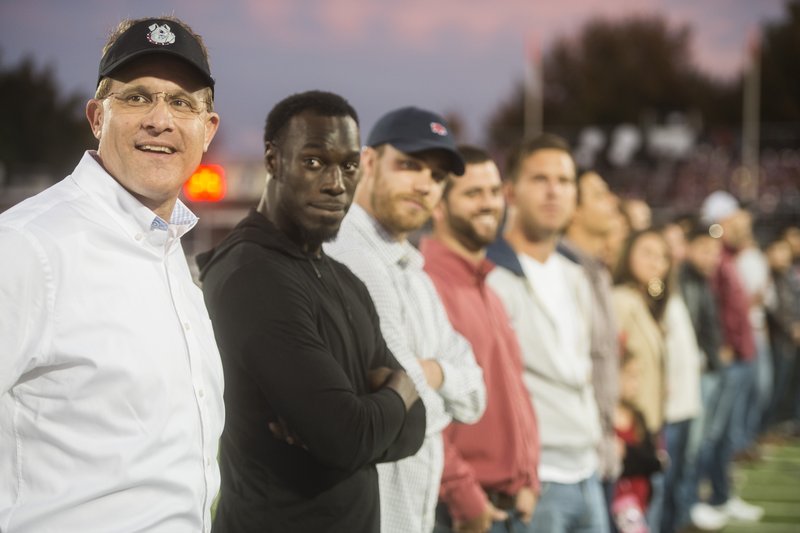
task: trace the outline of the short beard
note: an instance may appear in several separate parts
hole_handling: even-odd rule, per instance
[[[472,252],[478,252],[493,242],[496,238],[498,231],[496,230],[491,238],[485,237],[477,232],[472,224],[466,219],[453,215],[447,210],[447,222],[453,234],[460,243],[468,250]]]

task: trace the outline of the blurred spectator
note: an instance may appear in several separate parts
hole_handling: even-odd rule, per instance
[[[616,198],[611,194],[606,183],[599,174],[589,171],[581,174],[577,181],[577,209],[558,247],[560,253],[583,267],[592,288],[592,332],[591,341],[592,379],[603,434],[598,452],[599,462],[598,472],[603,483],[607,504],[610,510],[614,484],[621,470],[621,462],[616,449],[616,437],[613,420],[618,398],[619,349],[616,322],[614,318],[611,301],[611,277],[607,267],[600,259],[608,235],[612,230],[615,215],[618,211]]]
[[[463,175],[464,163],[444,120],[436,114],[416,107],[404,107],[387,113],[373,126],[362,153],[354,202],[344,219],[337,239],[326,244],[325,252],[348,266],[367,286],[379,315],[381,330],[391,351],[413,379],[426,408],[427,424],[425,441],[417,454],[404,460],[378,465],[381,506],[381,530],[385,533],[428,533],[433,529],[444,460],[442,432],[453,419],[467,424],[479,421],[486,406],[485,389],[482,372],[475,360],[470,344],[454,330],[430,277],[423,270],[424,258],[408,240],[409,233],[420,229],[428,220],[441,195],[448,173]]]
[[[766,249],[773,290],[766,302],[767,320],[773,354],[774,370],[774,392],[768,413],[768,423],[772,424],[792,418],[792,413],[787,407],[787,402],[796,392],[788,388],[795,370],[797,348],[800,344],[800,294],[790,278],[792,263],[792,250],[788,240],[780,237],[771,242]]]
[[[767,292],[770,288],[769,267],[765,256],[755,240],[753,232],[753,217],[749,210],[743,209],[735,218],[736,222],[734,230],[724,239],[737,250],[736,259],[736,266],[749,300],[749,318],[753,333],[756,349],[753,372],[753,385],[745,416],[745,430],[744,439],[739,443],[734,443],[735,449],[743,458],[754,459],[759,457],[756,445],[756,440],[762,428],[766,411],[772,397],[773,381],[773,372],[771,351],[766,322],[764,303]]]
[[[627,220],[630,230],[634,232],[639,231],[643,231],[650,228],[652,224],[652,215],[650,206],[644,200],[637,198],[629,198],[622,201],[621,208]]]
[[[600,423],[592,385],[590,349],[591,331],[591,289],[582,269],[555,251],[558,239],[574,213],[576,205],[575,167],[566,141],[553,135],[544,134],[527,142],[512,152],[507,169],[507,197],[511,203],[504,235],[489,247],[489,256],[498,266],[488,278],[503,302],[519,338],[524,360],[524,379],[536,408],[541,444],[539,475],[543,489],[531,525],[531,531],[537,533],[556,533],[576,531],[608,532],[608,515],[597,472],[598,465],[597,448],[600,437]]]
[[[642,385],[641,376],[641,361],[630,352],[626,352],[622,357],[619,367],[620,399],[615,409],[614,421],[615,433],[624,445],[622,474],[615,487],[612,509],[615,525],[620,533],[646,533],[651,530],[647,527],[646,514],[652,495],[651,477],[663,469],[664,454],[658,452],[654,435],[648,428],[643,414],[637,407],[636,401]]]
[[[630,227],[626,218],[620,207],[620,201],[618,196],[612,195],[614,202],[617,207],[609,216],[609,225],[599,257],[609,270],[613,272],[615,269],[623,247],[630,233]]]
[[[701,355],[691,318],[680,290],[673,290],[670,294],[664,318],[666,353],[665,367],[666,375],[666,396],[664,438],[670,460],[665,471],[664,496],[664,512],[662,516],[661,531],[672,533],[676,528],[676,524],[687,516],[690,503],[688,495],[691,491],[691,472],[697,449],[690,440],[691,424],[700,413],[701,407],[700,377],[701,373]],[[670,251],[672,279],[668,282],[673,289],[677,289],[676,282],[686,254],[686,240],[683,228],[675,223],[667,225],[662,231]]]
[[[710,281],[721,323],[722,343],[719,357],[724,366],[719,393],[716,398],[711,423],[719,425],[708,439],[702,444],[698,461],[699,477],[711,479],[712,493],[708,503],[719,511],[724,512],[731,518],[749,521],[759,521],[764,509],[749,504],[732,494],[727,467],[733,455],[735,439],[745,431],[745,415],[747,398],[752,385],[752,372],[755,347],[749,316],[748,300],[735,266],[735,252],[736,232],[739,222],[736,218],[742,214],[737,200],[727,192],[717,191],[705,199],[701,212],[701,221],[710,225],[709,232],[713,235],[722,235],[723,249],[715,272]],[[691,512],[698,514],[709,509],[701,505]]]
[[[702,369],[701,384],[702,410],[692,425],[684,465],[684,489],[676,494],[676,509],[672,519],[675,530],[689,523],[702,530],[716,530],[724,527],[728,520],[726,513],[704,503],[697,503],[698,487],[700,480],[711,479],[713,489],[716,477],[727,471],[729,458],[714,451],[727,436],[726,432],[733,406],[732,402],[719,403],[724,364],[720,357],[722,334],[715,298],[711,289],[710,280],[717,270],[722,250],[722,241],[710,235],[708,225],[697,224],[687,235],[686,260],[679,268],[678,280],[683,298],[690,316],[700,352]]]
[[[457,531],[525,531],[531,520],[539,490],[538,467],[539,440],[533,407],[522,379],[522,358],[518,341],[500,299],[486,283],[486,276],[495,267],[486,257],[486,246],[496,239],[504,206],[501,178],[497,167],[486,152],[476,147],[460,146],[459,150],[467,163],[464,177],[448,177],[441,200],[433,214],[434,237],[422,239],[421,250],[425,258],[425,269],[434,283],[455,329],[471,343],[478,363],[482,369],[487,391],[487,407],[480,421],[471,425],[452,423],[444,430],[445,461],[437,513],[436,532]]]
[[[669,276],[670,269],[669,252],[666,241],[655,229],[632,233],[620,257],[614,277],[613,306],[618,325],[623,354],[629,354],[639,362],[641,373],[641,383],[632,404],[643,414],[648,431],[660,439],[665,417],[666,382],[664,373],[665,357],[665,340],[663,330],[663,322],[670,295]],[[647,514],[647,524],[652,531],[658,531],[661,521],[661,512],[663,505],[663,475],[659,472],[653,474],[651,481],[652,495]]]

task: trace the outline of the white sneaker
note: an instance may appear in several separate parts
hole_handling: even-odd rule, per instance
[[[728,517],[734,520],[749,522],[757,522],[764,516],[764,508],[747,503],[737,496],[733,496],[725,503],[717,508],[726,513]]]
[[[722,529],[728,522],[728,517],[727,513],[723,512],[712,506],[702,502],[693,505],[690,511],[691,524],[696,528],[703,531],[716,531]]]

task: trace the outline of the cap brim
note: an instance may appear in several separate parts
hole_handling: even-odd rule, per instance
[[[447,154],[449,162],[449,171],[458,176],[462,176],[465,171],[465,163],[461,155],[456,149],[433,140],[421,139],[412,140],[392,141],[387,142],[397,149],[408,154],[412,154],[425,151],[434,150],[440,150]]]
[[[144,56],[154,54],[168,55],[181,60],[186,64],[192,67],[201,79],[211,88],[213,93],[215,81],[212,77],[204,72],[201,67],[188,59],[181,52],[168,49],[144,49],[132,53],[105,67],[99,74],[98,84],[103,77],[108,77],[112,76],[114,72],[126,65]]]

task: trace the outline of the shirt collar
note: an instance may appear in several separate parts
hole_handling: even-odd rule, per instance
[[[176,237],[180,237],[191,229],[199,219],[178,198],[169,221],[165,221],[138,200],[116,181],[100,164],[96,151],[87,151],[73,172],[71,177],[82,190],[97,200],[111,218],[118,222],[129,235],[137,240],[137,236],[154,231],[166,231],[171,228]]]
[[[421,239],[420,248],[426,262],[426,267],[430,270],[435,270],[442,275],[451,276],[456,279],[473,281],[477,284],[481,284],[494,267],[494,263],[485,258],[477,263],[471,261],[455,252],[444,244],[441,240],[431,237]]]
[[[421,269],[425,262],[419,251],[405,239],[398,241],[389,234],[382,225],[359,205],[354,203],[351,206],[347,216],[349,222],[362,236],[385,264],[399,266],[403,268],[412,267]]]

